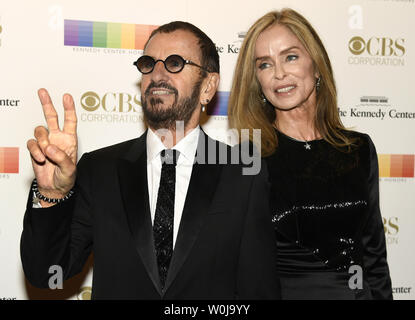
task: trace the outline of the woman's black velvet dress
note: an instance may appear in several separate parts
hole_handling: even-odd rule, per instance
[[[347,134],[357,139],[356,145],[349,154],[338,150],[324,140],[316,140],[309,142],[310,148],[306,148],[305,142],[295,140],[278,131],[278,148],[274,154],[266,158],[271,184],[271,204],[272,220],[275,228],[278,252],[277,266],[281,281],[283,299],[392,299],[391,283],[386,256],[386,246],[382,219],[379,207],[379,191],[378,164],[376,150],[369,136],[364,134],[348,131]]]

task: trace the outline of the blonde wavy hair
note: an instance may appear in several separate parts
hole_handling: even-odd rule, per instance
[[[264,30],[276,24],[286,26],[300,41],[309,54],[321,78],[320,87],[317,93],[317,104],[314,122],[315,127],[325,140],[338,149],[349,151],[354,141],[345,135],[346,130],[341,121],[338,112],[336,87],[330,60],[321,40],[311,24],[299,13],[286,7],[280,11],[269,12],[255,22],[249,29],[241,47],[235,69],[228,107],[229,126],[238,130],[244,129],[261,129],[261,156],[268,156],[275,152],[278,144],[277,137],[273,124],[276,116],[274,107],[268,103],[263,104],[263,97],[260,85],[256,77],[255,60],[255,48],[258,37]],[[250,140],[253,141],[252,130],[250,130]]]

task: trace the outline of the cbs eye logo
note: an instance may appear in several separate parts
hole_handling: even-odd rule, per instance
[[[395,56],[402,57],[405,53],[405,49],[404,45],[405,39],[399,38],[394,40],[394,39],[386,37],[372,37],[366,41],[360,36],[355,36],[349,40],[348,46],[350,51],[353,55],[360,55],[366,51],[369,55],[374,56]]]
[[[81,98],[81,104],[84,109],[91,112],[96,110],[99,108],[101,100],[99,96],[94,92],[90,91],[85,93],[84,93]]]
[[[364,39],[360,37],[357,36],[350,39],[349,44],[349,50],[355,55],[359,55],[364,52],[366,45]]]
[[[80,300],[91,300],[92,288],[88,286],[87,287],[83,287],[81,288],[79,294],[78,292],[77,299]]]

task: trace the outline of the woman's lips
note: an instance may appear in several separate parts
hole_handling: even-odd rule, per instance
[[[281,86],[275,89],[275,92],[278,93],[287,93],[294,89],[295,88],[297,87],[293,85],[287,85],[285,86]]]

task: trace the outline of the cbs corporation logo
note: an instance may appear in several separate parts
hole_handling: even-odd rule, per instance
[[[398,240],[399,230],[400,232],[398,217],[382,217],[382,219],[386,241],[388,245],[397,244],[398,244]]]
[[[81,114],[81,121],[90,122],[117,123],[136,123],[142,121],[142,114],[141,103],[139,94],[120,93],[108,92],[101,95],[93,91],[88,91],[81,96],[80,103],[85,112]]]
[[[361,37],[357,36],[350,39],[349,44],[349,49],[353,55],[359,55],[366,51],[369,55],[374,56],[396,56],[401,57],[405,54],[404,39],[400,38],[397,39],[372,37],[366,41]]]
[[[81,104],[84,109],[89,112],[95,111],[99,108],[106,112],[118,112],[123,113],[136,112],[141,111],[141,104],[139,95],[137,94],[133,96],[127,93],[116,93],[108,92],[101,96],[96,93],[97,92],[89,91],[82,95],[81,100]]]
[[[348,59],[349,64],[372,65],[377,65],[404,66],[404,57],[406,52],[405,45],[405,39],[399,38],[394,39],[389,37],[372,37],[366,40],[362,37],[356,36],[349,39],[348,47],[353,56]]]

